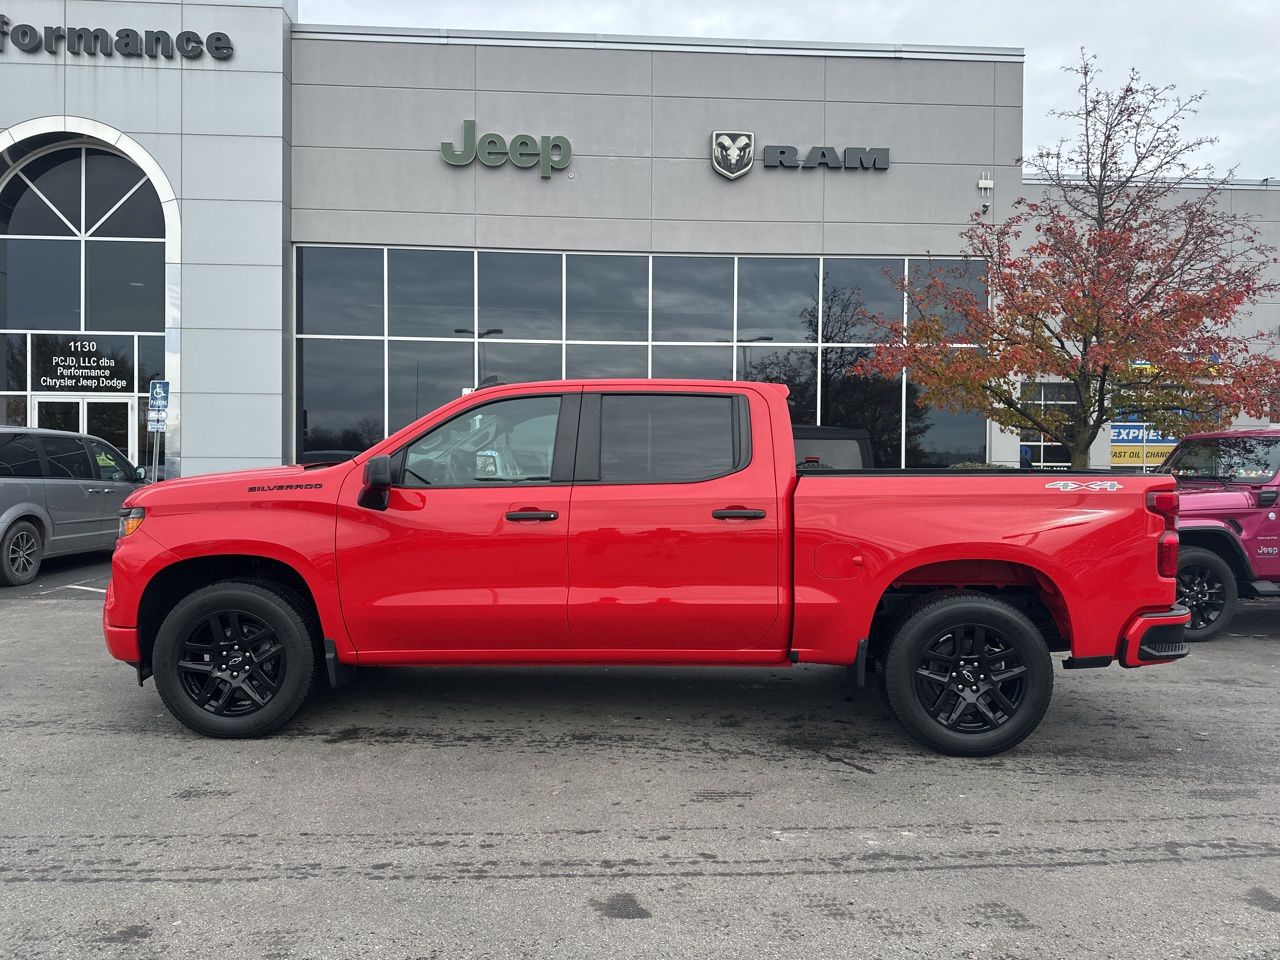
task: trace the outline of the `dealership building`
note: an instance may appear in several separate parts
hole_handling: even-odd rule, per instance
[[[785,380],[795,423],[868,429],[880,465],[939,466],[964,461],[1059,463],[1062,452],[970,416],[921,407],[909,377],[869,380],[850,371],[874,338],[867,315],[901,317],[908,307],[902,288],[940,273],[980,289],[980,270],[959,260],[959,232],[976,211],[1000,218],[1021,194],[1023,52],[1018,49],[527,34],[298,24],[296,2],[164,3],[13,0],[0,6],[0,399],[6,422],[95,432],[144,463],[159,437],[171,477],[357,451],[490,376],[509,381],[581,377],[695,377]],[[1274,240],[1280,205],[1266,183],[1237,183],[1228,201],[1260,215]],[[170,381],[164,434],[147,432],[148,383]],[[1095,459],[1111,462],[1105,436]],[[1052,385],[1031,387],[1056,403]]]

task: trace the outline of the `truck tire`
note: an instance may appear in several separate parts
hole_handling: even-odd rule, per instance
[[[39,531],[30,521],[19,520],[11,524],[0,539],[0,579],[8,586],[20,586],[32,582],[38,574],[43,556],[43,541]]]
[[[1212,640],[1227,628],[1234,617],[1238,604],[1238,592],[1235,576],[1229,564],[1217,553],[1200,547],[1186,546],[1179,550],[1177,601],[1191,610],[1192,619],[1184,631],[1185,640],[1196,642]]]
[[[307,696],[315,671],[314,641],[300,604],[281,586],[260,581],[228,580],[202,588],[183,598],[167,615],[158,631],[152,655],[152,668],[162,701],[174,716],[193,731],[215,738],[251,738],[269,735],[290,720]]]
[[[885,684],[890,707],[905,729],[920,742],[941,752],[959,756],[985,756],[1003,752],[1018,744],[1038,726],[1050,702],[1053,684],[1053,664],[1045,640],[1029,619],[1013,606],[982,593],[966,591],[941,592],[917,607],[892,636],[885,658]]]

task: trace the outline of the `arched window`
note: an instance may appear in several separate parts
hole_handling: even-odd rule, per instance
[[[17,160],[0,178],[0,329],[23,330],[162,332],[164,328],[164,222],[158,195],[143,172],[127,158],[95,146],[75,145],[36,150]]]

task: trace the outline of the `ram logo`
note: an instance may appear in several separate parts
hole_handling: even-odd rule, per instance
[[[731,131],[714,131],[711,136],[711,157],[713,168],[723,176],[731,180],[736,179],[750,171],[754,161],[754,136],[753,132]]]
[[[1045,484],[1046,489],[1057,489],[1063,491],[1074,491],[1081,490],[1113,492],[1124,488],[1121,483],[1114,481],[1094,481],[1083,483],[1068,480],[1052,482]]]

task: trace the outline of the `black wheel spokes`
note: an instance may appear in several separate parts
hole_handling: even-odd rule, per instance
[[[1024,698],[1026,669],[1008,641],[985,625],[967,624],[949,631],[931,642],[922,655],[915,670],[914,685],[920,704],[942,726],[961,733],[983,733],[1003,726],[1015,715]]]
[[[183,657],[177,664],[183,689],[198,707],[219,716],[243,716],[264,708],[281,689],[285,668],[285,652],[273,629],[257,617],[240,611],[220,611],[193,626],[184,644]]]
[[[38,545],[36,538],[30,533],[24,530],[18,532],[10,543],[8,551],[8,560],[10,569],[19,576],[25,576],[33,571]]]
[[[1226,604],[1226,596],[1225,587],[1220,578],[1209,568],[1202,566],[1183,567],[1178,574],[1178,602],[1189,608],[1192,614],[1189,629],[1193,630],[1202,629],[1213,623],[1221,616]]]

